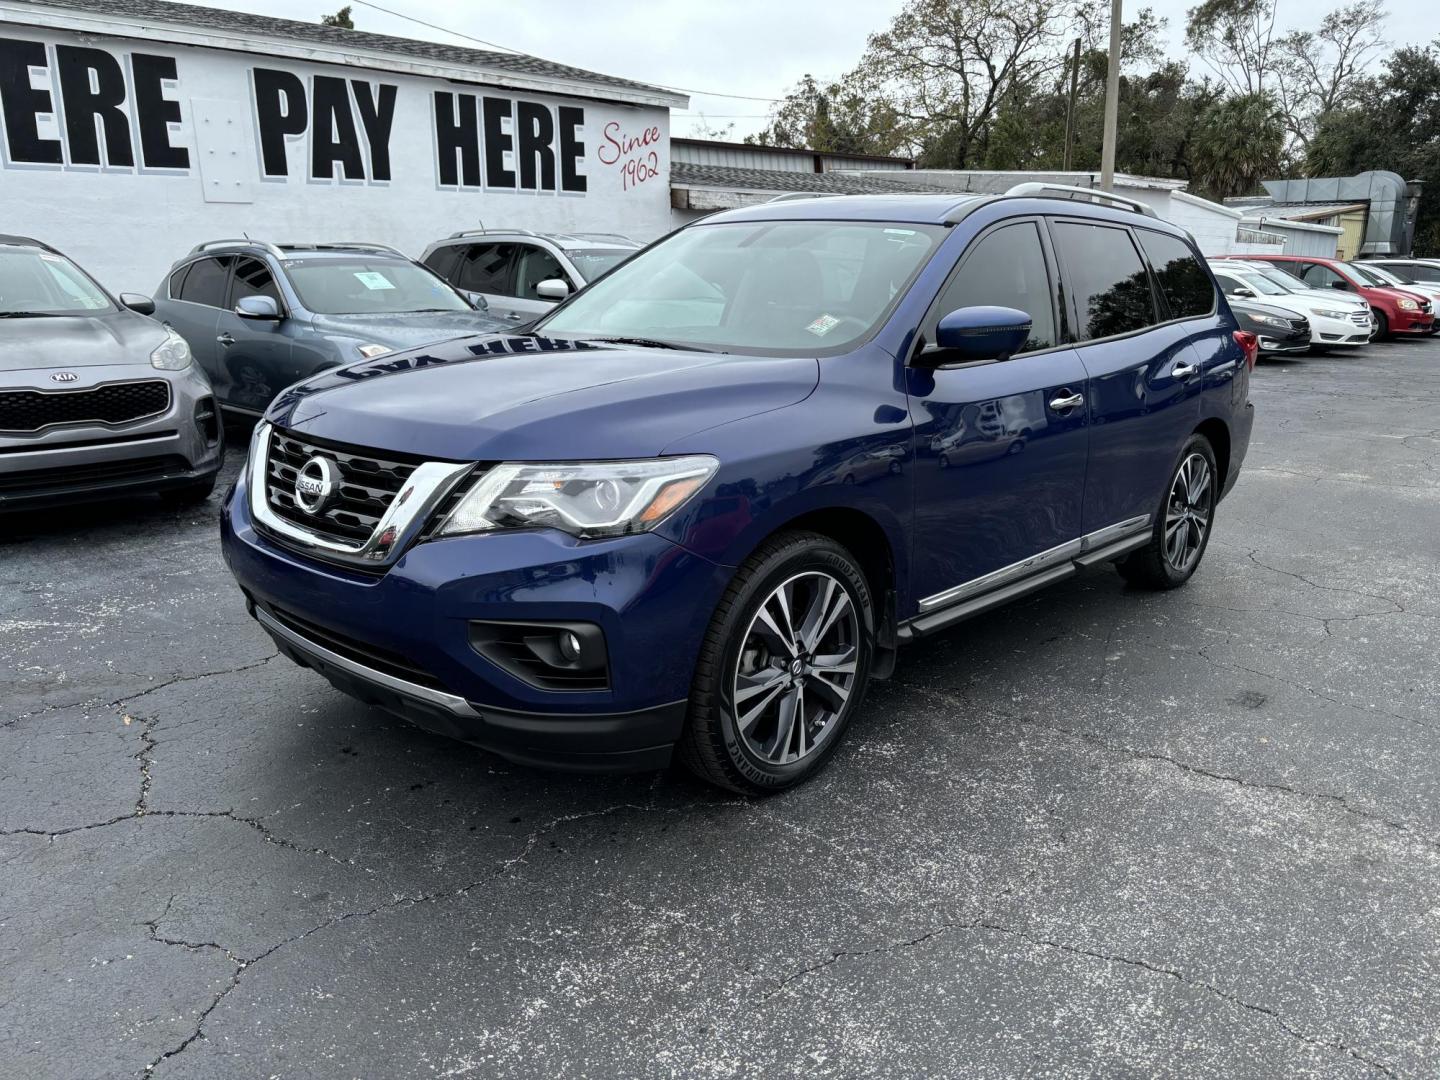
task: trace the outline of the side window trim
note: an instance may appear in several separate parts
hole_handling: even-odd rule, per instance
[[[1040,245],[1045,266],[1052,320],[1056,329],[1057,342],[1048,348],[1015,353],[1012,358],[1035,356],[1070,347],[1068,325],[1064,311],[1056,297],[1060,280],[1057,261],[1041,217],[1036,214],[1001,219],[987,226],[970,240],[927,307],[918,325],[923,329],[929,325],[934,315],[936,322],[944,313],[937,310],[953,282],[959,275],[980,244],[993,234],[1006,227],[1024,223],[1033,224]],[[924,332],[916,333],[911,352],[915,356],[928,344]]]
[[[1139,240],[1129,225],[1107,220],[1082,218],[1059,215],[1046,215],[1047,228],[1054,224],[1075,224],[1115,229],[1124,233],[1146,273],[1151,299],[1152,313],[1155,321],[1146,326],[1121,333],[1096,338],[1080,339],[1078,332],[1080,324],[1078,308],[1074,306],[1074,295],[1066,295],[1067,314],[1073,318],[1074,336],[1068,340],[1072,347],[1081,348],[1096,344],[1120,340],[1150,331],[1167,320],[1161,320],[1160,298],[1154,276]],[[1071,270],[1061,255],[1057,244],[1056,253],[1057,261],[1061,266],[1061,280],[1068,278]]]

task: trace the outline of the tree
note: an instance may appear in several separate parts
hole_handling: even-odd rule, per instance
[[[1187,11],[1186,45],[1237,95],[1250,95],[1263,93],[1274,62],[1275,0],[1202,0],[1201,4]]]
[[[1322,118],[1307,151],[1306,166],[1311,175],[1349,175],[1373,169],[1393,171],[1408,179],[1424,181],[1428,193],[1420,200],[1415,233],[1415,253],[1440,256],[1440,197],[1440,142],[1434,135],[1440,128],[1440,42],[1425,48],[1400,48],[1390,57],[1380,78],[1362,82],[1355,92],[1355,106],[1334,110]]]
[[[746,137],[746,143],[811,149],[826,153],[873,155],[891,155],[901,149],[894,114],[887,103],[871,99],[862,91],[853,75],[823,86],[807,73],[770,115],[768,127],[755,135]]]
[[[349,30],[355,29],[352,14],[352,6],[346,5],[333,14],[322,16],[321,21],[322,25],[341,28]]]
[[[1273,99],[1267,94],[1249,94],[1228,97],[1210,106],[1201,117],[1195,133],[1192,159],[1195,178],[1203,190],[1216,200],[1253,193],[1263,177],[1279,175],[1284,147],[1285,129],[1280,112]]]
[[[722,141],[733,141],[735,125],[733,121],[723,125],[715,125],[708,121],[702,111],[692,122],[689,137],[699,139]]]
[[[1365,81],[1366,70],[1384,46],[1383,27],[1386,16],[1380,0],[1359,0],[1326,14],[1317,32],[1295,31],[1277,41],[1275,71],[1279,88],[1279,99],[1289,131],[1304,150],[1324,116],[1355,103],[1357,93]]]
[[[864,97],[886,103],[895,116],[897,137],[919,155],[921,165],[961,169],[983,159],[990,126],[1002,104],[1028,94],[1032,88],[1052,80],[1064,66],[1065,45],[1095,19],[1096,0],[910,0],[884,32],[872,35],[852,81]]]

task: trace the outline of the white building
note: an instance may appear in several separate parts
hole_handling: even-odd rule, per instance
[[[113,289],[151,292],[172,261],[200,241],[245,235],[279,242],[364,240],[388,243],[416,256],[429,241],[463,228],[521,226],[537,231],[607,231],[649,240],[670,229],[669,109],[689,103],[684,94],[521,55],[490,52],[153,0],[0,0],[0,231],[36,236],[68,253]]]

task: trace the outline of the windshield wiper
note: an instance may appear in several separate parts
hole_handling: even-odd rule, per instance
[[[0,311],[0,318],[31,318],[54,317],[62,317],[56,313],[45,311],[30,311],[18,310],[16,311]]]
[[[582,339],[583,340],[636,346],[678,350],[709,352],[714,350],[687,344],[678,344],[656,339],[640,337],[596,337]]]

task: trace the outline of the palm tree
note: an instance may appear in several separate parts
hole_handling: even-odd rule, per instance
[[[1233,96],[1217,102],[1202,115],[1194,135],[1192,157],[1197,180],[1212,197],[1221,199],[1255,192],[1262,178],[1277,176],[1280,172],[1285,139],[1285,128],[1280,111],[1268,94],[1259,93]]]

